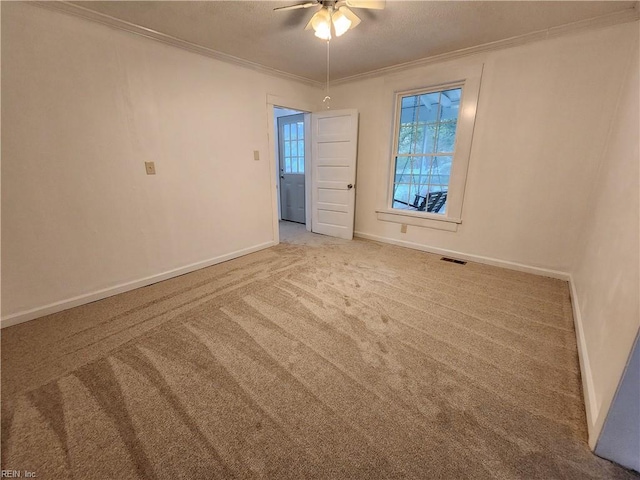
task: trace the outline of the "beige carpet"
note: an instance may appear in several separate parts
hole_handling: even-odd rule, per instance
[[[564,282],[471,263],[463,266],[441,262],[437,256],[366,241],[338,242],[324,238],[305,245],[305,232],[290,239],[302,244],[285,244],[188,275],[2,330],[2,468],[36,471],[38,479],[199,479],[222,478],[318,479],[477,479],[636,478],[633,474],[590,453],[586,445],[585,420],[568,289]]]
[[[306,226],[302,224],[286,221],[279,221],[280,242],[297,245],[317,246],[332,245],[347,245],[351,241],[333,237],[306,232]]]

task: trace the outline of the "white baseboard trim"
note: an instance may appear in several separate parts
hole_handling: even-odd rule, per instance
[[[204,268],[230,260],[274,246],[274,240],[264,243],[198,262],[137,280],[120,284],[39,307],[9,315],[0,319],[0,328],[4,328],[58,312],[132,290],[143,287]]]
[[[570,281],[570,274],[565,272],[542,268],[499,259],[460,252],[425,245],[412,242],[374,235],[362,232],[354,232],[354,236],[361,238],[382,242],[444,256],[452,257],[463,260],[485,264],[542,276],[554,278],[566,281]]]
[[[595,449],[599,433],[596,429],[596,423],[599,414],[590,364],[580,309],[579,307],[577,291],[573,278],[570,276],[569,283],[574,322],[577,340],[578,353],[581,376],[587,421],[588,437],[588,441],[589,447],[593,450]]]

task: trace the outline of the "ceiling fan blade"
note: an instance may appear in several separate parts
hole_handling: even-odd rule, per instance
[[[384,9],[386,5],[386,0],[346,0],[346,6],[354,8],[373,9],[380,10]]]
[[[312,7],[318,5],[318,1],[312,1],[314,2],[310,2],[299,4],[287,6],[274,8],[274,11],[285,11],[299,9],[304,9]]]

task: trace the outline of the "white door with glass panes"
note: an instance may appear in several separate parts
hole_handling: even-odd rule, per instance
[[[304,114],[297,114],[278,118],[278,124],[280,183],[280,199],[282,220],[305,223],[305,173],[304,169],[305,157]]]
[[[311,117],[312,131],[311,135],[312,141],[312,232],[348,239],[353,239],[355,204],[356,163],[357,150],[358,116],[357,110],[341,110],[313,113]]]

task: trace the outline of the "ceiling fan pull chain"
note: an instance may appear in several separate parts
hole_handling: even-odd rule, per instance
[[[330,109],[330,102],[331,98],[329,94],[329,87],[330,77],[329,73],[330,57],[330,40],[327,40],[327,68],[326,91],[326,95],[323,100],[323,102],[326,106],[327,109]]]

